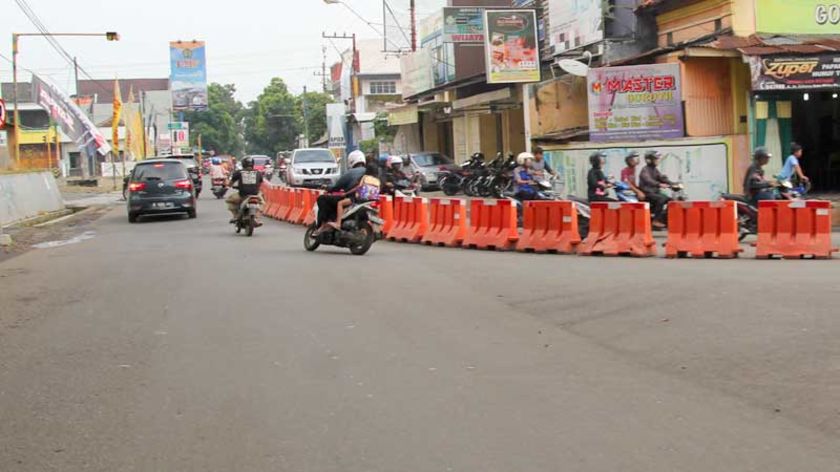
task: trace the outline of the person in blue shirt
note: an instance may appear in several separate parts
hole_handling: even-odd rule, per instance
[[[538,198],[538,194],[535,185],[534,178],[532,174],[533,169],[534,157],[531,153],[524,152],[518,155],[517,160],[519,165],[514,171],[514,176],[515,194],[516,198],[522,201],[527,200],[533,200]]]
[[[792,143],[791,148],[792,154],[787,159],[779,176],[779,181],[790,181],[796,175],[801,183],[808,183],[810,180],[804,173],[801,167],[800,160],[802,159],[803,151],[802,146],[797,143]]]

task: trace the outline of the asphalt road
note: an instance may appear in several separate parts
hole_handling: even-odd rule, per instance
[[[220,201],[204,199],[196,220],[170,218],[129,225],[120,206],[84,230],[93,238],[51,249],[38,249],[0,263],[0,471],[332,471],[609,472],[838,471],[840,464],[840,323],[837,306],[840,261],[642,260],[495,253],[378,243],[365,258],[325,247],[312,255],[302,249],[302,228],[270,221],[251,239],[234,235]]]

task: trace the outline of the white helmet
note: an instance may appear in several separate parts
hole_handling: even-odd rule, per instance
[[[387,163],[388,167],[393,167],[395,164],[402,165],[404,164],[403,160],[400,156],[392,155],[388,157]]]
[[[519,154],[517,158],[517,162],[520,166],[524,166],[526,161],[529,160],[533,161],[535,158],[533,154],[528,152],[523,152]]]
[[[353,168],[360,164],[365,164],[366,160],[365,156],[363,152],[359,150],[355,150],[350,153],[347,158],[348,168]]]

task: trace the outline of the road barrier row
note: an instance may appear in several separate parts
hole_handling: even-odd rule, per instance
[[[522,209],[522,228],[520,232],[516,204],[511,200],[491,200],[473,199],[468,203],[461,199],[381,196],[379,203],[384,236],[393,241],[452,247],[544,253],[615,256],[650,257],[658,255],[652,232],[649,203],[592,202],[588,236],[582,240],[579,230],[579,214],[575,203],[570,201],[527,201]],[[756,258],[804,258],[829,259],[836,251],[831,242],[831,203],[820,201],[769,201],[760,203]],[[736,203],[731,201],[709,202],[670,202],[668,209],[668,234],[665,250],[666,258],[737,258],[743,251],[739,242],[739,229]],[[263,192],[266,203],[263,213],[268,217],[297,224],[311,225],[314,221],[314,207],[321,191],[264,185]]]

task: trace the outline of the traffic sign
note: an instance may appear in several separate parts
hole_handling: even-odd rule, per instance
[[[171,130],[189,130],[189,122],[172,122],[168,123],[168,129]]]
[[[5,129],[7,113],[5,102],[3,99],[0,99],[0,129]]]

